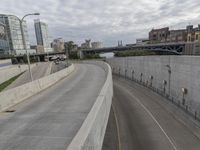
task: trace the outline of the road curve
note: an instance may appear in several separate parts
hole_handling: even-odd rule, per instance
[[[67,67],[66,61],[60,61],[59,64],[55,64],[54,62],[52,63],[51,74],[59,71]]]
[[[160,96],[153,92],[133,82],[114,76],[114,93],[113,104],[116,116],[119,134],[119,142],[120,150],[200,150],[200,139],[197,133],[200,133],[200,129],[198,125],[194,124],[192,121],[188,121],[189,119],[182,117],[185,115],[177,112],[179,112],[176,106],[170,103]]]
[[[104,70],[98,66],[86,64],[79,64],[75,65],[76,69],[72,74],[55,85],[33,97],[12,108],[17,111],[13,113],[0,113],[0,150],[66,150],[66,149],[75,135],[78,131],[94,103],[105,81],[106,74]]]

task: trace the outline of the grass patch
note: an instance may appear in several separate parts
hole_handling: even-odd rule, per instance
[[[24,73],[25,72],[18,74],[20,75],[15,76],[10,79],[6,81],[1,84],[0,85],[0,92],[1,92],[12,83],[20,76]]]

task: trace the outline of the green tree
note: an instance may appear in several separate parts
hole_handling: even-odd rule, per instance
[[[65,44],[64,44],[66,56],[69,58],[70,54],[73,49],[75,44],[74,43],[73,41],[67,41],[69,42],[65,42]]]

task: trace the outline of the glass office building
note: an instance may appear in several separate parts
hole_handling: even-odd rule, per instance
[[[0,23],[5,25],[5,29],[8,39],[7,38],[9,45],[9,49],[10,49],[9,53],[11,54],[18,55],[22,55],[26,53],[24,45],[22,38],[22,30],[21,28],[19,19],[17,17],[9,15],[0,15]],[[29,51],[30,49],[30,43],[28,38],[28,34],[26,22],[24,21],[22,25],[23,27],[25,38],[26,43],[26,47]]]
[[[5,25],[1,23],[0,24],[0,55],[8,55],[9,53],[9,49],[8,38],[6,34]]]
[[[48,33],[48,27],[46,23],[42,22],[38,19],[34,21],[35,29],[36,38],[37,42],[37,45],[43,46],[44,48],[44,52],[51,52],[52,50],[49,40]]]

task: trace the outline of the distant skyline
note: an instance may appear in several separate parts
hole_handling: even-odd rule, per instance
[[[144,38],[148,37],[148,32],[153,28],[159,28],[168,26],[172,29],[179,28],[185,28],[187,24],[192,24],[196,26],[200,23],[200,0],[136,0],[122,0],[124,1],[116,0],[33,0],[1,0],[0,9],[0,13],[9,14],[13,14],[22,17],[27,13],[38,12],[42,15],[38,17],[30,17],[26,18],[29,30],[29,36],[31,44],[35,44],[36,42],[34,27],[34,19],[40,19],[48,24],[50,40],[61,37],[65,39],[66,41],[71,40],[79,44],[84,42],[84,39],[92,39],[92,41],[102,41],[105,46],[116,46],[118,40],[123,40],[123,44],[130,43],[134,43],[136,38]]]

